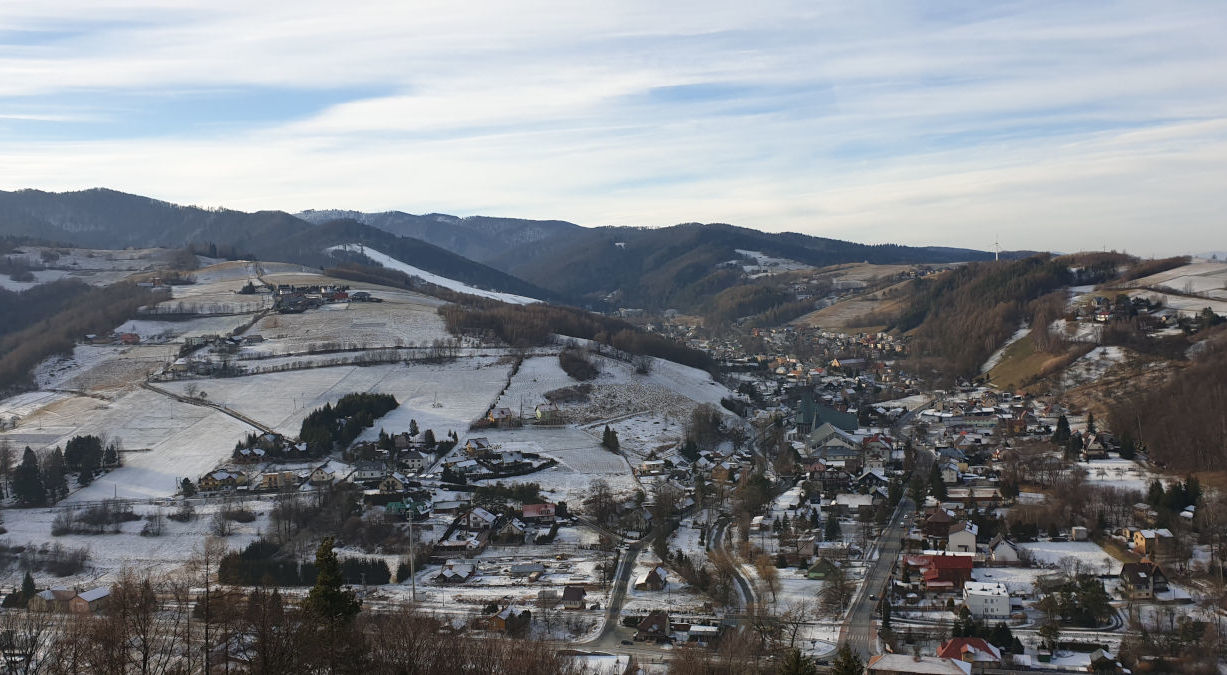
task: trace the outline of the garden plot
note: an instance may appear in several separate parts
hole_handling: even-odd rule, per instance
[[[1079,563],[1091,571],[1098,574],[1119,573],[1121,564],[1104,551],[1101,547],[1092,542],[1026,542],[1017,545],[1030,552],[1036,564],[1053,568],[1067,567]]]
[[[507,484],[526,483],[537,483],[550,499],[564,501],[577,507],[588,494],[591,481],[598,478],[606,481],[615,494],[628,495],[639,488],[625,459],[600,447],[599,439],[575,428],[547,429],[524,429],[494,432],[489,435],[491,442],[506,449],[525,450],[556,459],[560,464],[548,469],[523,476],[498,480]],[[485,483],[499,482],[492,480]]]
[[[1079,462],[1075,465],[1087,471],[1086,482],[1097,485],[1144,492],[1148,489],[1149,483],[1156,477],[1141,465],[1132,460],[1114,458],[1105,460],[1094,460],[1086,462]]]
[[[8,531],[3,537],[12,545],[41,544],[45,543],[58,544],[68,549],[89,548],[89,556],[86,569],[80,573],[69,577],[57,577],[45,572],[33,573],[38,587],[110,584],[125,567],[141,572],[153,570],[171,572],[188,561],[206,538],[211,535],[210,521],[221,503],[194,503],[197,516],[191,521],[182,524],[166,518],[162,536],[154,537],[139,536],[145,520],[122,523],[118,534],[51,536],[51,526],[60,509],[13,509],[5,511],[5,526]],[[259,532],[268,530],[267,514],[272,502],[234,502],[258,515],[253,523],[232,523],[234,533],[224,540],[231,549],[240,549],[256,539]],[[132,507],[137,516],[145,516],[159,512],[169,516],[177,507],[166,508],[138,503]],[[0,571],[0,583],[14,586],[20,583],[23,572],[17,566]]]
[[[375,438],[382,427],[390,433],[408,430],[410,420],[416,419],[421,429],[433,429],[439,438],[451,429],[464,431],[470,422],[484,413],[506,381],[509,364],[499,364],[489,358],[477,358],[442,364],[399,364],[321,368],[229,378],[172,382],[160,386],[184,395],[191,385],[206,393],[209,401],[223,404],[289,436],[296,436],[303,418],[313,410],[353,392],[389,393],[395,396],[400,406],[382,418],[360,438]]]

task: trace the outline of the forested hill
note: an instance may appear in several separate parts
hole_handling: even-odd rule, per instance
[[[584,228],[569,222],[552,220],[531,220],[477,216],[462,218],[444,214],[415,215],[397,211],[374,213],[340,210],[313,210],[294,214],[300,218],[316,224],[340,219],[353,220],[399,236],[419,239],[478,262],[487,263],[516,247],[578,232]]]
[[[511,249],[488,263],[538,285],[560,291],[564,289],[592,301],[618,292],[620,305],[660,309],[672,307],[684,309],[698,305],[705,298],[737,284],[741,275],[735,266],[721,265],[739,257],[737,250],[750,250],[819,267],[848,262],[895,263],[932,263],[989,259],[991,254],[973,250],[860,244],[793,233],[767,233],[729,225],[693,223],[654,229],[618,227],[583,229]]]
[[[179,205],[105,189],[95,189],[77,192],[54,193],[32,190],[0,192],[0,235],[30,236],[49,241],[88,248],[214,246],[233,255],[319,266],[336,264],[324,249],[339,244],[361,243],[422,269],[479,287],[543,299],[567,299],[567,295],[555,293],[427,242],[400,236],[369,225],[345,219],[313,223],[279,211],[246,212]]]

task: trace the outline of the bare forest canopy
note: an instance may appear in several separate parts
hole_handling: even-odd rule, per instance
[[[448,330],[454,334],[488,334],[516,347],[542,346],[549,343],[554,334],[592,340],[629,354],[655,357],[710,371],[714,366],[712,359],[705,353],[682,345],[666,337],[647,333],[623,321],[571,308],[538,304],[514,305],[490,301],[477,305],[448,305],[438,308]]]
[[[1173,372],[1165,382],[1145,389],[1133,396],[1116,400],[1110,408],[1110,426],[1123,443],[1135,444],[1145,449],[1152,460],[1171,471],[1222,470],[1227,449],[1227,343],[1223,329],[1218,329],[1217,339],[1209,338],[1205,342],[1211,346],[1185,368]]]
[[[70,354],[75,344],[87,334],[106,333],[135,315],[140,307],[168,299],[170,295],[125,282],[103,287],[91,287],[78,280],[68,279],[44,284],[19,293],[0,289],[0,315],[5,318],[0,324],[0,392],[10,392],[32,385],[31,371],[40,361],[57,354]]]
[[[1045,255],[1038,255],[1016,261],[971,263],[934,276],[911,280],[901,292],[907,296],[899,312],[888,316],[871,316],[858,320],[865,325],[883,323],[890,330],[912,333],[912,351],[925,367],[949,377],[974,376],[982,365],[1018,328],[1022,322],[1032,320],[1038,310],[1051,313],[1052,300],[1046,296],[1072,283],[1075,279],[1067,261]]]

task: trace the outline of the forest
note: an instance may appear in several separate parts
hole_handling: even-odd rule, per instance
[[[689,348],[668,338],[643,332],[626,322],[572,308],[539,304],[515,305],[496,303],[486,303],[479,306],[446,305],[438,308],[448,330],[453,334],[472,333],[488,334],[516,347],[545,346],[554,334],[592,340],[632,355],[657,357],[708,371],[714,366],[710,356],[703,352]]]
[[[975,375],[986,360],[1025,321],[1031,320],[1037,312],[1051,314],[1051,300],[1039,301],[1049,294],[1070,284],[1073,276],[1067,262],[1047,255],[1036,255],[1022,260],[994,263],[973,263],[950,270],[934,277],[915,279],[908,284],[902,310],[893,316],[860,318],[859,322],[885,321],[889,330],[912,333],[914,353],[921,367],[947,378]]]
[[[333,450],[335,445],[347,446],[365,429],[373,426],[375,420],[400,405],[392,395],[373,393],[352,393],[344,396],[334,405],[328,404],[309,413],[301,425],[299,436],[313,456],[321,456]]]
[[[1224,441],[1227,437],[1227,348],[1221,328],[1216,339],[1207,339],[1205,351],[1186,367],[1171,374],[1166,381],[1145,389],[1132,397],[1117,399],[1110,409],[1111,428],[1118,434],[1122,443],[1136,444],[1145,451],[1153,461],[1171,471],[1221,470],[1224,460]]]
[[[105,334],[135,315],[140,307],[169,299],[169,295],[125,282],[103,287],[91,287],[78,280],[66,279],[37,286],[19,293],[0,289],[0,315],[6,318],[0,325],[0,393],[16,391],[32,384],[31,371],[41,360],[56,354],[70,354],[77,342],[86,334]]]

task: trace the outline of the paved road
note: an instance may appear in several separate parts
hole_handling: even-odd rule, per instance
[[[869,596],[883,597],[895,563],[902,548],[902,542],[915,507],[911,500],[905,497],[900,503],[892,519],[879,538],[878,556],[853,600],[853,605],[846,618],[840,634],[840,643],[846,642],[865,660],[877,651],[876,630],[873,625],[877,615],[877,600],[872,600]]]

